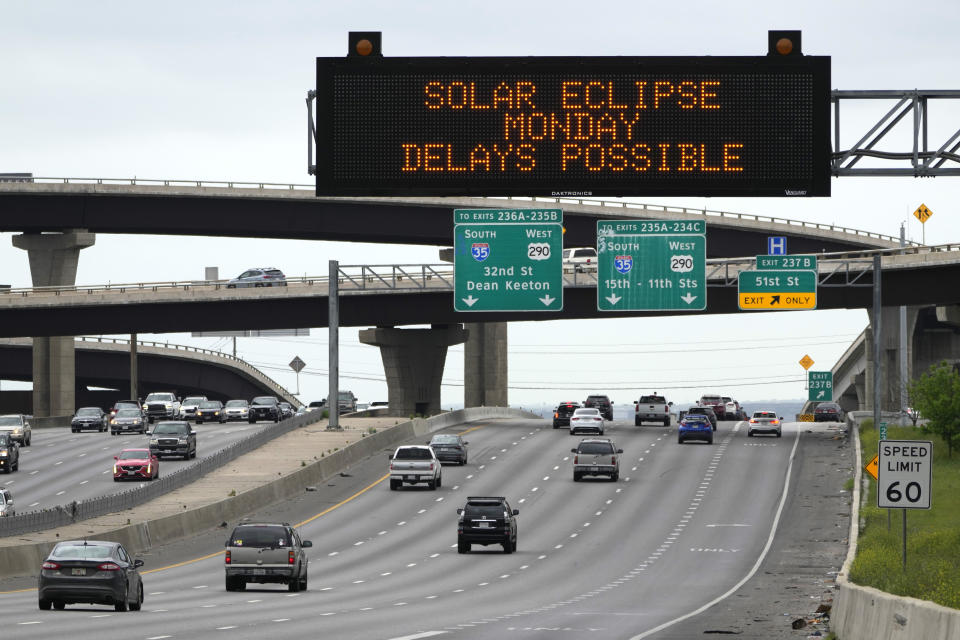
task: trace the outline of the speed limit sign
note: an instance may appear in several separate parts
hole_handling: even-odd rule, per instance
[[[932,453],[932,441],[909,441],[885,440],[880,442],[878,465],[878,508],[930,509],[931,503]]]

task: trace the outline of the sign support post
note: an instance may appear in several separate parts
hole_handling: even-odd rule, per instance
[[[327,405],[329,420],[327,430],[340,430],[339,419],[339,405],[338,401],[339,387],[339,354],[338,350],[339,320],[339,292],[338,288],[339,274],[339,265],[337,260],[330,260],[328,275],[328,341],[329,345],[328,370],[329,384]]]
[[[873,261],[874,280],[873,293],[873,364],[874,368],[873,383],[873,402],[874,426],[878,431],[881,417],[880,395],[881,391],[881,318],[882,314],[881,299],[881,256],[876,254]]]

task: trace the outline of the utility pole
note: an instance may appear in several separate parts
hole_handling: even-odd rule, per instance
[[[901,426],[905,425],[907,420],[906,413],[908,404],[907,391],[908,374],[907,359],[907,319],[906,306],[902,305],[899,308],[899,362],[900,422]],[[902,250],[906,246],[905,233],[905,225],[901,222],[900,233],[900,246]]]

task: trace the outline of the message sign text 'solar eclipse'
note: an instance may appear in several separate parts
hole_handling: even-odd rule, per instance
[[[513,58],[317,58],[317,195],[545,195],[549,196],[652,195],[743,196],[829,196],[829,110],[830,58],[806,57]]]

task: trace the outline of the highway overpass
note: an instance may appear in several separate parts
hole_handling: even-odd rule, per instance
[[[139,341],[137,346],[138,358],[137,372],[139,396],[144,397],[152,391],[174,391],[178,396],[205,395],[209,398],[224,401],[235,398],[248,399],[258,395],[275,395],[295,406],[301,405],[295,396],[251,364],[232,355],[206,349],[163,343]],[[129,341],[115,339],[79,338],[75,341],[76,359],[76,406],[91,406],[110,407],[116,400],[129,398],[131,370]],[[33,373],[32,342],[29,338],[1,338],[0,343],[0,380],[31,381]],[[31,392],[3,391],[0,395],[0,413],[16,412],[31,413]]]

